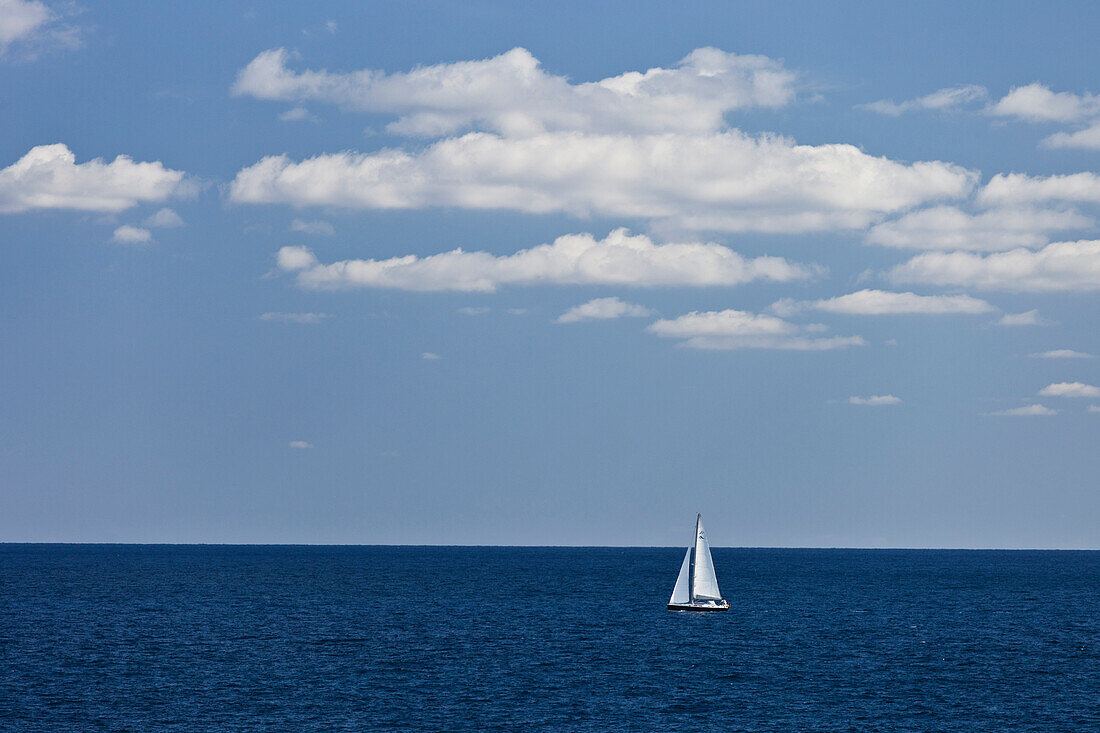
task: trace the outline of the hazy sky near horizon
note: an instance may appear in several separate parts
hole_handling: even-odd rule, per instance
[[[1096,3],[748,4],[555,3],[550,10],[508,3],[326,2],[300,4],[0,1],[0,504],[0,541],[58,541],[684,545],[700,510],[715,546],[1100,547],[1100,60]]]

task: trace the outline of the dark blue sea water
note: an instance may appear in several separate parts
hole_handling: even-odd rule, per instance
[[[715,549],[714,558],[720,583],[733,608],[725,614],[671,613],[664,608],[683,554],[683,549],[0,545],[0,731],[716,730],[753,731],[1100,731],[1100,552],[1068,552]]]

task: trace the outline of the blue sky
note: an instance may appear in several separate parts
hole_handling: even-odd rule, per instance
[[[1100,58],[1094,38],[1100,11],[1093,3],[939,3],[866,9],[863,4],[771,3],[756,6],[556,3],[551,11],[502,3],[149,4],[0,0],[0,310],[0,540],[18,541],[254,542],[681,545],[698,510],[718,546],[1100,547],[1100,311]]]

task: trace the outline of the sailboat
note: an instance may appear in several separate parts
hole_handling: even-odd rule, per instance
[[[671,597],[667,606],[668,610],[697,611],[721,611],[728,610],[730,604],[721,597],[716,577],[708,540],[699,514],[697,520],[694,543],[688,547]],[[692,553],[694,547],[694,562],[692,562]]]

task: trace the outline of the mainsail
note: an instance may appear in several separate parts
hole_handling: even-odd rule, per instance
[[[689,547],[687,551],[682,565],[671,597],[669,601],[670,604],[684,604],[688,603],[690,599],[689,586],[689,575],[691,548]]]
[[[716,578],[708,540],[701,519],[701,515],[698,515],[695,542],[695,557],[692,595],[692,599],[721,600],[721,595]],[[679,580],[676,586],[679,587]]]

